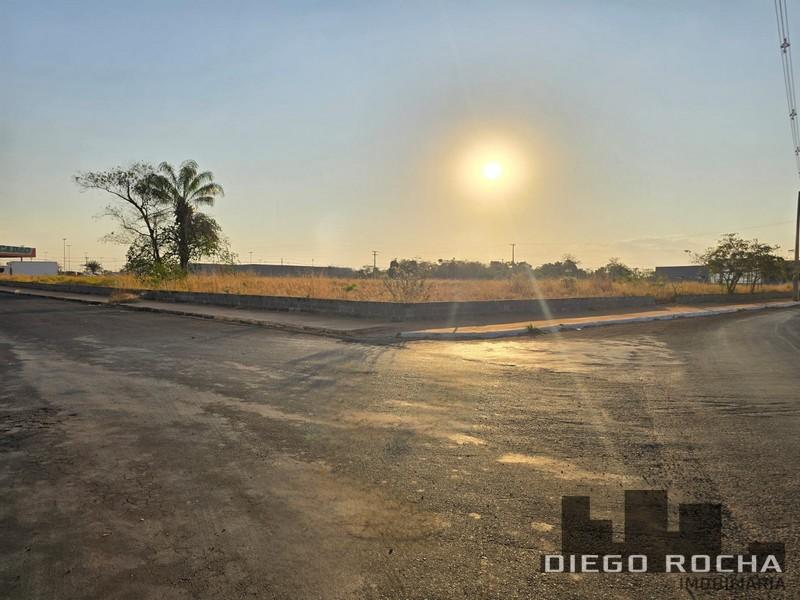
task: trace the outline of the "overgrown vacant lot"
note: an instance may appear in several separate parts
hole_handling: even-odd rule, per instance
[[[195,275],[155,283],[127,275],[85,276],[11,277],[5,279],[51,283],[75,283],[136,289],[157,289],[183,291],[381,301],[404,300],[420,300],[437,301],[620,296],[647,295],[662,301],[672,301],[676,295],[697,294],[718,294],[723,291],[719,285],[690,282],[665,283],[642,280],[619,282],[596,278],[572,280],[552,279],[538,280],[524,276],[493,280],[450,280],[438,279],[425,281],[423,293],[413,298],[402,298],[381,279],[344,279],[314,276],[296,277],[264,277],[246,274],[216,274],[212,275]],[[757,292],[790,291],[790,284],[760,286]],[[738,291],[745,298],[749,288],[741,285]]]

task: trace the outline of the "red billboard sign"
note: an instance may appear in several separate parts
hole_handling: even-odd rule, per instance
[[[36,257],[36,248],[18,246],[0,245],[0,257],[5,258],[32,258]]]

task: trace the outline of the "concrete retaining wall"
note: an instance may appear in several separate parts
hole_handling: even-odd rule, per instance
[[[203,274],[226,273],[249,274],[270,277],[297,277],[314,275],[319,276],[339,278],[352,278],[357,276],[357,272],[353,269],[345,267],[321,266],[282,265],[260,264],[246,264],[228,265],[201,263],[190,264],[190,272]]]
[[[76,284],[50,284],[26,282],[0,281],[0,285],[13,287],[108,296],[114,291],[129,292],[149,300],[203,304],[254,309],[306,312],[391,320],[440,320],[458,317],[516,315],[524,319],[541,319],[553,315],[599,311],[612,311],[630,308],[645,308],[657,305],[653,298],[647,296],[550,299],[546,301],[532,300],[513,300],[407,303],[338,300],[290,297],[148,290],[121,290],[114,288]],[[759,302],[764,300],[790,297],[786,294],[774,294],[690,296],[677,298],[678,303],[717,302]]]
[[[692,304],[703,303],[715,303],[719,304],[732,303],[757,303],[771,300],[788,299],[792,298],[792,292],[767,292],[769,293],[737,294],[732,295],[724,294],[712,294],[682,295],[677,298],[676,303]]]
[[[198,303],[245,308],[321,313],[392,320],[417,320],[450,319],[454,317],[485,316],[513,314],[541,318],[546,316],[544,305],[536,300],[508,300],[492,301],[408,303],[356,301],[269,296],[151,291],[141,294],[143,298],[164,301]],[[654,305],[653,299],[648,297],[630,297],[626,298],[585,298],[549,300],[547,304],[551,314]]]

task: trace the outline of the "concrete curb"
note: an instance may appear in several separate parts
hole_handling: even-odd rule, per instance
[[[85,298],[87,299],[67,297],[59,295],[48,294],[47,292],[43,292],[35,290],[28,290],[20,288],[13,288],[9,286],[0,286],[0,293],[11,295],[19,295],[52,299],[63,300],[61,301],[75,302],[92,305],[112,305],[106,297],[99,299]]]
[[[338,339],[353,340],[357,338],[357,332],[335,330],[317,327],[295,325],[271,321],[225,315],[213,315],[176,308],[161,308],[138,305],[134,303],[124,303],[110,302],[106,299],[98,300],[87,298],[68,297],[46,293],[39,290],[27,290],[19,288],[12,288],[4,289],[0,286],[0,293],[60,300],[98,306],[105,306],[135,311],[168,314],[243,324],[256,325],[261,327],[289,332],[338,338]]]
[[[640,317],[628,317],[624,318],[561,324],[542,327],[506,329],[506,330],[478,332],[458,332],[408,331],[397,334],[400,339],[411,341],[424,340],[469,340],[496,339],[554,333],[565,331],[578,331],[583,329],[636,323],[716,316],[741,312],[793,307],[800,306],[800,302],[790,301],[777,303],[757,304],[746,306],[725,307],[681,313],[672,313],[664,315]]]
[[[139,305],[131,303],[116,303],[108,305],[129,310],[199,318],[203,319],[259,326],[264,328],[278,330],[293,333],[298,333],[351,340],[355,338],[354,334],[349,331],[332,330],[318,327],[295,325],[245,317],[238,317],[227,315],[211,315],[188,310],[160,308]]]

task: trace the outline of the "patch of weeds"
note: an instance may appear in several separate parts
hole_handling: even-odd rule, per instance
[[[138,301],[141,298],[136,294],[130,293],[130,292],[114,290],[111,294],[109,298],[109,303],[111,304],[126,303]]]

